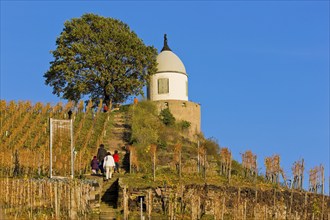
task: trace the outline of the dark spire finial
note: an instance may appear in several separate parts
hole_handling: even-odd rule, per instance
[[[164,34],[164,45],[161,51],[161,52],[166,50],[171,51],[171,50],[168,45],[167,40],[167,34]]]

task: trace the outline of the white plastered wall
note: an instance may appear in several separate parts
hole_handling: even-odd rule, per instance
[[[188,78],[186,74],[174,72],[165,72],[161,73],[157,73],[151,77],[150,85],[149,89],[150,95],[150,99],[151,101],[164,100],[181,100],[188,101],[187,87],[188,85],[187,80],[188,82]],[[169,80],[169,93],[165,94],[158,94],[158,79],[160,79],[161,78],[168,78]]]

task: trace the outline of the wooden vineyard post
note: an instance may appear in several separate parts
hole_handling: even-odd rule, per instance
[[[200,219],[201,215],[201,208],[200,210],[201,206],[201,201],[199,200],[201,200],[200,196],[198,196],[198,200],[197,213],[197,219]]]
[[[176,169],[177,173],[178,171],[179,179],[181,180],[182,165],[181,161],[182,163],[182,145],[179,143],[177,143],[174,147],[174,162]]]
[[[252,178],[254,182],[256,181],[257,173],[257,157],[256,155],[252,153],[253,152],[249,150],[242,154],[242,165],[244,169],[244,176],[247,177]]]
[[[58,219],[59,219],[58,206],[58,193],[57,182],[54,182],[54,193],[55,209],[55,218]]]
[[[323,192],[322,198],[322,202],[321,215],[321,219],[324,219],[324,201],[325,203],[324,199],[325,201],[325,196]]]
[[[151,220],[152,205],[152,192],[150,188],[148,191],[148,207],[147,205],[148,209],[148,219]]]
[[[144,218],[143,213],[143,199],[141,195],[140,200],[140,216],[141,220],[145,219]]]
[[[205,173],[206,157],[205,155],[206,153],[205,147],[204,146],[200,146],[202,147],[199,147],[199,163],[202,169],[202,177],[205,181],[205,175],[206,177]]]
[[[229,184],[231,181],[231,176],[232,162],[232,155],[230,154],[229,166],[228,179]]]
[[[277,217],[276,216],[276,212],[275,214],[276,210],[276,189],[274,189],[273,200],[273,208],[272,213],[273,211],[273,216]]]
[[[324,168],[322,164],[319,166],[317,166],[311,169],[310,168],[309,175],[309,191],[313,192],[317,194],[318,193],[324,194]]]
[[[179,178],[181,182],[182,172],[182,149],[180,149],[179,156]]]
[[[5,200],[7,204],[9,201],[9,179],[7,175],[6,180],[6,199]],[[6,208],[5,210],[5,215],[6,213]]]
[[[132,173],[132,155],[131,146],[129,146],[129,171],[131,175]]]
[[[221,220],[224,220],[225,204],[225,197],[223,197],[222,202],[222,209],[221,216]]]
[[[321,170],[321,175],[322,181],[321,179],[322,183],[322,204],[321,215],[321,219],[323,219],[324,213],[324,201],[325,197],[324,199],[325,193],[325,184],[324,186],[325,180],[324,173],[324,169],[323,165],[320,166]]]
[[[204,149],[204,157],[203,170],[204,180],[206,183],[206,162],[207,154],[206,156],[207,152],[205,147]]]
[[[153,144],[150,146],[150,150],[153,162],[153,181],[155,181],[156,169],[156,153],[157,145]]]
[[[304,219],[307,219],[307,192],[305,192],[304,208]]]
[[[124,220],[128,220],[129,209],[128,208],[128,198],[127,191],[127,187],[125,184],[123,191],[123,216]]]
[[[225,175],[228,180],[229,184],[231,179],[231,175],[232,157],[231,152],[225,147],[220,149],[220,175]]]
[[[303,186],[304,172],[302,172],[301,176],[300,189],[304,188],[303,187]],[[304,170],[304,159],[302,159],[302,170]],[[330,187],[330,184],[329,185]]]
[[[256,216],[255,207],[257,203],[257,198],[258,192],[256,188],[255,195],[255,200],[253,206],[253,219],[256,220]]]
[[[288,214],[289,212],[289,218],[291,216],[291,212],[293,200],[293,190],[291,187],[290,192],[291,190],[290,197],[290,204]]]
[[[303,180],[304,170],[304,159],[300,160],[302,161],[298,161],[294,162],[293,166],[292,167],[293,176],[293,180],[290,188],[298,189],[302,189]]]
[[[76,209],[79,214],[80,212],[84,210],[83,203],[83,201],[81,197],[81,192],[82,188],[81,187],[81,183],[78,183],[78,181],[75,185],[75,193]]]
[[[134,167],[137,169],[138,163],[137,158],[136,151],[134,146],[129,146],[129,154],[130,168],[129,166],[130,170],[130,174],[134,172],[135,174]]]
[[[178,206],[177,204],[178,198],[177,200],[178,196],[177,191],[174,195],[174,211],[173,215],[174,213],[173,219],[176,219],[176,213],[178,213],[178,208],[177,210]]]
[[[240,216],[239,215],[240,204],[239,206],[240,202],[241,198],[240,200],[240,194],[241,190],[239,186],[237,194],[237,202],[236,206],[237,204],[236,210],[236,214],[237,212],[236,216]]]
[[[266,180],[270,182],[278,185],[280,180],[280,175],[281,173],[284,180],[286,185],[287,185],[286,176],[283,170],[280,166],[280,156],[278,155],[274,155],[271,157],[266,157],[264,161],[265,162],[266,172]]]
[[[69,183],[70,191],[70,198],[69,196],[70,200],[70,219],[75,220],[73,219],[77,219],[77,214],[75,198],[75,192],[74,194],[76,185],[72,180],[70,184]]]
[[[255,169],[254,182],[255,184],[257,182],[258,172],[257,156],[255,154]]]
[[[74,155],[75,153],[73,139],[73,121],[74,120],[70,119],[70,143],[71,159],[71,177],[73,180],[74,176]]]
[[[245,199],[244,204],[244,220],[246,220],[247,210],[247,203]]]
[[[58,203],[57,207],[58,205],[57,210],[58,208],[57,212],[59,217],[61,216],[61,210],[60,212],[61,208],[61,197],[62,185],[60,181],[57,185],[57,193],[56,191],[57,197],[57,205]]]
[[[180,208],[181,218],[183,219],[184,208],[183,203],[183,194],[184,196],[183,185],[181,181],[180,184],[180,190],[181,188],[180,192],[181,190],[180,195]]]
[[[213,207],[213,210],[214,220],[219,220],[220,216],[220,212],[219,214],[220,208],[220,197],[215,197],[212,202],[213,204],[212,203]]]
[[[325,193],[324,189],[325,191],[325,185],[324,184],[325,180],[324,173],[324,168],[322,164],[320,165],[322,180],[321,180],[322,182],[321,186],[322,184],[322,192],[323,196]]]
[[[153,181],[155,181],[156,169],[156,165],[155,167],[156,161],[155,151],[153,154]]]
[[[49,177],[52,178],[52,149],[53,135],[52,122],[52,118],[50,118],[49,121],[49,126],[50,134],[49,138],[50,136],[49,145],[49,151],[50,155],[49,156],[50,160],[49,161],[50,165],[48,166],[50,166],[49,171]]]
[[[198,152],[197,159],[197,172],[200,173],[200,156],[199,151],[200,143],[198,140],[197,147],[197,154]]]

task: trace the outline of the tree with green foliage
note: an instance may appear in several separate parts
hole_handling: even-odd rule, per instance
[[[166,109],[161,110],[160,115],[159,113],[160,118],[166,126],[173,126],[175,123],[175,118],[171,112],[170,112],[169,108],[164,108]]]
[[[64,23],[64,29],[56,41],[57,49],[51,52],[54,57],[54,61],[50,62],[50,69],[44,74],[46,85],[53,87],[53,93],[65,99],[76,101],[86,96],[95,102],[102,98],[110,110],[113,104],[124,102],[129,96],[143,94],[143,88],[149,80],[150,75],[156,73],[156,62],[157,50],[151,46],[146,46],[143,42],[134,32],[130,30],[129,26],[121,21],[111,18],[104,17],[93,14],[85,14],[78,18],[74,18]]]

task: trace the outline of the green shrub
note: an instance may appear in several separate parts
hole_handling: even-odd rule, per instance
[[[211,137],[212,138],[205,139],[203,144],[206,148],[207,150],[207,154],[210,155],[218,155],[219,153],[219,145],[217,140],[216,139]]]
[[[171,112],[170,112],[169,108],[166,108],[161,111],[159,115],[161,120],[162,120],[163,124],[165,124],[167,126],[173,126],[175,123],[175,118]]]
[[[178,122],[178,125],[179,129],[183,130],[187,130],[191,125],[191,123],[190,122],[185,120],[180,120],[182,121]]]
[[[241,164],[235,160],[232,160],[232,169],[231,174],[233,175],[237,175],[241,177],[244,171],[244,170]]]
[[[158,139],[157,144],[157,145],[161,150],[165,150],[167,147],[167,142],[163,139]]]

